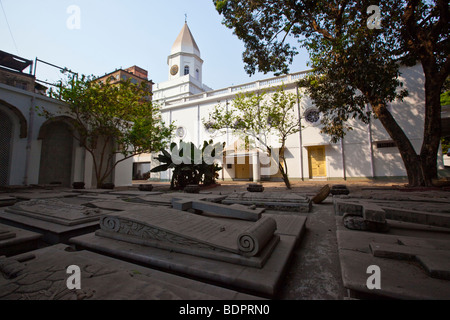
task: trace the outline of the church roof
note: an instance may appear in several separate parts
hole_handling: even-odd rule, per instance
[[[200,57],[200,51],[188,26],[186,22],[174,43],[172,47],[171,54],[174,54],[182,52],[183,53],[187,53],[194,54]]]

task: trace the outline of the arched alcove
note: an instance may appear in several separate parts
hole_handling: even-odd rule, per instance
[[[72,184],[73,168],[73,159],[74,139],[73,135],[74,129],[69,120],[62,117],[58,119],[52,119],[43,124],[40,130],[38,138],[42,140],[39,176],[39,184],[61,183],[62,186],[68,187]]]
[[[9,184],[9,179],[11,160],[11,154],[13,139],[13,122],[7,113],[0,108],[0,186],[5,186]]]
[[[28,126],[27,121],[25,117],[20,110],[11,104],[5,101],[0,99],[0,109],[5,108],[14,114],[17,118],[19,122],[20,128],[20,138],[23,139],[27,137]]]

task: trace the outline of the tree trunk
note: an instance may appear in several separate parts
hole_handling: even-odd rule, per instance
[[[443,82],[436,76],[438,72],[431,66],[423,65],[427,62],[422,63],[425,75],[425,112],[424,137],[420,155],[421,165],[423,170],[425,185],[432,186],[432,180],[438,178],[437,161],[437,156],[440,143],[442,126],[441,121],[441,115],[440,92]]]
[[[420,61],[425,75],[425,122],[424,127],[423,142],[420,154],[420,159],[424,184],[427,186],[432,186],[432,180],[438,177],[437,166],[437,157],[441,135],[441,116],[440,93],[441,88],[449,73],[450,65],[448,54],[444,51],[445,47],[441,48],[438,44],[441,35],[444,35],[449,21],[448,8],[448,1],[437,1],[436,8],[439,12],[439,21],[429,22],[428,26],[426,21],[419,22],[422,2],[414,0],[415,1],[408,1],[402,18],[404,26],[401,32],[406,45],[410,52],[414,54]],[[439,56],[442,53],[448,57],[442,61]]]
[[[287,172],[287,169],[285,170],[282,164],[281,159],[282,159],[285,164],[285,162],[284,155],[279,155],[278,158],[278,168],[282,175],[282,178],[288,190],[289,188],[289,191],[292,187],[291,186]],[[267,151],[269,155],[272,155],[273,149],[266,145]],[[283,145],[280,152],[284,152],[283,150],[284,146],[284,142]],[[287,168],[287,164],[286,167]]]
[[[389,135],[396,144],[398,148],[407,172],[409,186],[425,186],[425,179],[421,164],[421,158],[416,152],[410,141],[402,129],[387,109],[385,104],[381,103],[372,103],[372,109]]]
[[[285,172],[284,167],[282,165],[281,161],[279,161],[279,169],[282,175],[283,179],[284,182],[287,188],[288,189],[290,190],[292,188],[288,177],[287,172]]]
[[[287,165],[284,154],[285,150],[285,138],[284,140],[283,138],[282,143],[280,150],[279,160],[278,165],[279,163],[279,169],[282,175],[284,183],[289,190],[291,189],[291,185],[289,180],[288,173]],[[283,168],[283,162],[285,166]]]
[[[97,188],[100,189],[102,188],[105,180],[107,176],[108,175],[104,174],[102,175],[100,171],[97,175],[96,173],[97,184]]]

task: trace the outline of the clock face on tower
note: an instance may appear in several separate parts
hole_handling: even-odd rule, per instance
[[[171,75],[174,76],[178,73],[179,68],[178,65],[173,65],[170,70]]]

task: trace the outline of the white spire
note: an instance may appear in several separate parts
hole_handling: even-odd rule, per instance
[[[187,53],[197,55],[200,59],[200,51],[189,28],[187,24],[187,22],[186,21],[182,29],[174,43],[171,50],[171,55],[178,53]]]

